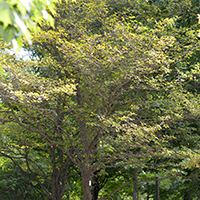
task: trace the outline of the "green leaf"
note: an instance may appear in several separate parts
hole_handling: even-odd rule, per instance
[[[9,42],[13,39],[11,38],[14,38],[16,29],[15,28],[15,27],[10,25],[5,29],[7,30],[3,30],[3,34],[1,35],[5,40],[5,41]],[[0,33],[2,33],[2,30],[0,30]]]
[[[0,22],[2,22],[4,26],[5,29],[9,24],[12,24],[12,20],[11,17],[12,13],[10,7],[10,6],[7,2],[0,0]]]
[[[20,2],[17,4],[17,8],[18,8],[20,12],[23,16],[26,15],[27,11],[24,5]]]

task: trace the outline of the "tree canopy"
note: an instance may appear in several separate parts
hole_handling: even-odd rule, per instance
[[[20,59],[8,50],[12,47],[2,39],[0,43],[1,63],[2,69],[0,87],[0,116],[1,138],[0,153],[3,163],[8,163],[10,170],[1,169],[0,173],[13,171],[17,173],[23,173],[21,180],[26,182],[30,188],[34,188],[38,196],[42,198],[46,195],[48,199],[57,200],[75,198],[89,200],[115,198],[132,199],[129,186],[134,185],[134,192],[137,184],[141,195],[152,196],[152,185],[149,180],[155,181],[158,187],[158,181],[164,180],[169,189],[175,185],[179,187],[178,191],[183,191],[183,187],[180,182],[187,176],[194,177],[194,173],[199,174],[199,118],[200,114],[199,73],[199,45],[197,15],[199,4],[195,1],[186,1],[187,10],[184,4],[173,1],[113,1],[109,0],[89,1],[55,1],[55,12],[47,10],[53,19],[53,25],[45,21],[38,23],[39,31],[32,33],[32,46],[24,38],[23,47],[29,55],[29,59]],[[162,198],[173,199],[173,195],[165,195],[167,188],[161,185],[160,189]],[[190,189],[174,198],[188,197]],[[35,199],[34,194],[28,193],[29,197]],[[196,20],[195,22],[184,17],[189,17]],[[82,188],[76,195],[77,187]],[[23,186],[18,194],[23,194]],[[27,176],[32,179],[27,182]]]

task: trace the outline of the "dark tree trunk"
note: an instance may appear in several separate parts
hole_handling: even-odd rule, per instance
[[[59,153],[60,170],[56,165],[56,148],[55,144],[52,148],[50,147],[52,154],[53,173],[52,180],[52,199],[55,200],[62,200],[62,198],[65,192],[65,187],[67,179],[67,174],[70,164],[70,162],[68,158],[65,160],[63,158],[63,152],[59,150],[57,150]]]
[[[137,170],[135,167],[133,170],[133,183],[134,181],[133,190],[133,200],[137,200]]]
[[[156,200],[157,200],[161,199],[159,197],[159,181],[157,176],[156,179]]]
[[[93,188],[92,186],[92,200],[97,200],[98,198],[98,194],[100,189],[99,182],[99,177],[97,173],[99,172],[96,172],[98,171],[94,172],[93,182],[92,180],[93,183],[92,184]]]
[[[149,200],[150,196],[149,198],[150,195],[149,194],[149,183],[147,183],[147,200]]]

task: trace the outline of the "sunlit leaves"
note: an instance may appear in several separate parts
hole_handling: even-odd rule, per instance
[[[56,14],[55,13],[55,4],[59,1],[55,0],[11,0],[5,1],[7,0],[1,0],[0,3],[0,36],[4,38],[7,42],[9,42],[14,39],[14,42],[16,38],[21,45],[20,39],[19,37],[23,34],[27,40],[31,38],[31,32],[34,31],[38,30],[37,23],[42,23],[42,21],[46,21],[48,23],[52,26],[54,26],[54,21],[52,15]],[[47,11],[48,9],[51,13],[50,15]]]
[[[197,121],[199,117],[199,101],[198,86],[199,63],[198,58],[199,44],[195,29],[191,28],[178,28],[179,17],[151,18],[139,21],[141,16],[126,15],[120,16],[116,14],[110,15],[105,1],[82,1],[75,3],[70,1],[67,5],[64,1],[57,5],[56,12],[50,9],[54,20],[54,26],[38,16],[37,20],[41,27],[40,31],[34,34],[32,46],[26,46],[33,57],[26,60],[17,59],[2,47],[2,53],[1,63],[3,70],[0,88],[2,101],[5,103],[1,105],[2,112],[1,121],[7,126],[4,132],[6,139],[12,141],[10,148],[14,148],[22,152],[30,150],[30,154],[44,169],[46,164],[42,163],[43,157],[48,164],[50,156],[49,150],[54,147],[57,157],[60,150],[64,157],[70,159],[80,170],[87,169],[89,173],[99,170],[109,164],[125,165],[129,164],[147,168],[149,163],[154,164],[155,159],[160,160],[155,166],[163,168],[168,164],[162,160],[181,160],[179,165],[172,161],[174,175],[177,167],[192,167],[194,163],[190,165],[188,163],[193,151],[199,144],[191,145],[197,130]],[[13,136],[8,129],[15,122],[29,134],[26,141],[25,132],[21,132],[20,136]],[[149,2],[142,1],[140,5],[147,9],[147,14],[151,13]],[[154,4],[154,11],[161,9],[160,5]],[[195,163],[198,162],[198,151],[195,155]],[[196,88],[189,88],[190,84],[194,84]],[[59,168],[58,158],[55,165]],[[52,173],[52,169],[48,168],[48,172]],[[34,142],[31,148],[30,142]]]

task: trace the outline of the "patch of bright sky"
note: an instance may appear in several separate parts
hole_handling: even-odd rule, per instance
[[[32,11],[31,10],[31,4],[32,0],[20,0],[21,2],[25,7],[28,12]]]
[[[17,42],[14,38],[12,41],[13,48],[10,50],[9,49],[10,54],[14,54],[18,57],[17,58],[26,60],[29,59],[30,59],[31,55],[31,53],[29,51],[25,50],[24,49],[19,47]],[[32,41],[30,40],[28,42],[30,46],[32,43]]]
[[[26,26],[22,20],[20,18],[16,12],[14,13],[15,21],[21,30],[23,34],[24,33],[28,30],[27,29]]]
[[[17,48],[13,48],[9,50],[9,54],[11,54],[11,55],[15,54],[16,58],[17,59],[30,60],[31,58],[31,52],[28,51],[23,49],[24,48],[20,48],[20,50],[17,45]]]
[[[29,60],[31,57],[31,55],[29,51],[26,51],[22,49],[21,48],[19,52],[16,52],[17,57],[18,57],[24,60]]]

